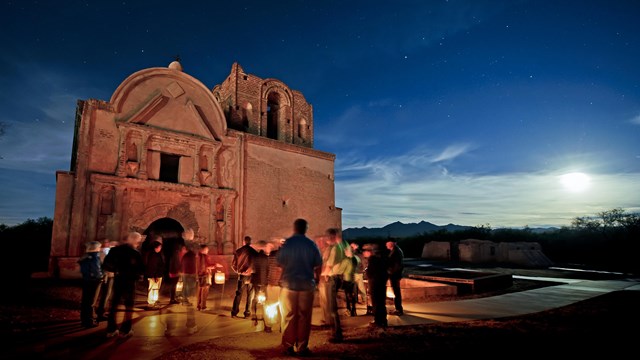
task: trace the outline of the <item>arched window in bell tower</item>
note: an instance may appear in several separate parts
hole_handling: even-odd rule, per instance
[[[278,124],[279,120],[278,118],[279,114],[280,102],[280,96],[277,92],[273,92],[268,95],[267,100],[267,137],[273,139],[278,139]]]

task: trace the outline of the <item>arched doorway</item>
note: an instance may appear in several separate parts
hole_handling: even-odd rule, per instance
[[[168,217],[155,220],[151,223],[143,233],[146,237],[141,247],[143,258],[148,251],[152,251],[150,244],[159,235],[162,239],[162,250],[165,260],[165,273],[163,279],[163,285],[160,292],[164,295],[167,295],[175,285],[176,279],[169,278],[169,272],[175,272],[179,265],[179,261],[177,257],[180,246],[185,244],[182,234],[184,230],[183,226],[176,220]]]
[[[184,244],[184,239],[182,239],[182,233],[184,230],[183,226],[177,221],[171,218],[165,217],[166,218],[161,218],[151,223],[144,232],[143,235],[147,236],[141,247],[143,256],[149,249],[150,244],[156,236],[160,236],[162,239],[162,250],[165,255],[165,262],[168,266],[169,261],[171,261],[173,253],[176,251],[178,246]]]

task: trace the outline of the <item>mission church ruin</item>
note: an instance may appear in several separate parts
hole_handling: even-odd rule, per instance
[[[293,220],[300,217],[309,220],[311,236],[322,234],[327,227],[341,227],[341,209],[335,207],[334,178],[335,155],[313,149],[313,109],[300,92],[275,79],[263,79],[247,73],[235,62],[226,80],[211,89],[183,71],[180,62],[174,61],[166,68],[150,68],[136,72],[121,83],[108,102],[92,99],[78,102],[70,171],[57,171],[57,181],[50,270],[59,276],[72,275],[76,270],[76,260],[84,251],[84,242],[91,241],[121,240],[132,230],[148,236],[157,233],[165,238],[178,237],[184,230],[193,229],[196,242],[209,244],[212,254],[230,256],[247,234],[257,241],[291,236]]]

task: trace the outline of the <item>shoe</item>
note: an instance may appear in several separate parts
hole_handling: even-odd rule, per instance
[[[190,328],[189,327],[187,331],[189,335],[191,335],[197,332],[198,330],[197,324],[196,326]]]
[[[179,304],[179,301],[178,301],[174,299],[172,300],[170,300],[169,304]]]
[[[112,332],[108,332],[106,335],[107,338],[111,338],[115,337],[119,335],[119,332],[120,331],[116,330]]]
[[[267,333],[271,333],[272,331],[271,327],[265,326],[264,331]]]
[[[125,338],[132,337],[134,333],[133,329],[130,330],[126,333],[122,333],[121,332],[120,337]]]
[[[354,309],[352,312],[351,310],[350,316],[352,317],[356,317],[357,315],[356,311]]]
[[[389,313],[391,315],[402,316],[404,314],[402,310],[394,310]]]
[[[207,307],[203,307],[198,310],[204,311],[208,308]]]
[[[310,357],[314,354],[308,349],[310,348],[305,348],[299,351],[298,351],[297,355],[301,357]]]
[[[295,356],[296,354],[296,353],[293,347],[291,346],[292,347],[288,347],[283,350],[283,355],[288,356]]]
[[[231,316],[232,318],[236,318],[238,313],[236,312],[231,312]]]
[[[247,318],[250,316],[251,316],[251,312],[244,312],[244,317]]]

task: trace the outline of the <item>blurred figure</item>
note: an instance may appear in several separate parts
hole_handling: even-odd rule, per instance
[[[280,331],[282,328],[281,322],[282,320],[282,315],[281,306],[279,299],[281,289],[280,284],[280,279],[282,275],[282,270],[277,261],[278,249],[283,242],[278,242],[277,244],[269,243],[268,246],[268,276],[267,295],[265,311],[265,331],[270,332],[277,324]]]
[[[103,273],[101,267],[100,252],[101,244],[96,241],[85,243],[86,248],[86,252],[78,261],[83,280],[82,285],[81,311],[80,313],[81,325],[87,329],[98,326],[94,312],[94,300],[97,294],[103,278]]]
[[[209,293],[210,286],[212,285],[212,270],[217,266],[221,266],[221,265],[211,262],[208,255],[209,251],[209,248],[207,244],[201,244],[197,259],[196,265],[198,277],[198,287],[197,306],[197,310],[207,310],[207,300]]]
[[[267,298],[266,288],[268,281],[268,256],[267,252],[268,251],[266,241],[259,241],[257,244],[257,252],[252,261],[252,266],[251,283],[255,294],[252,300],[251,306],[253,326],[257,326],[259,321],[264,320],[264,308]],[[258,312],[260,309],[260,315]]]
[[[331,228],[326,231],[325,236],[326,247],[322,250],[322,257],[323,261],[320,282],[320,304],[325,315],[325,321],[329,319],[328,323],[332,325],[332,333],[331,342],[339,342],[343,341],[343,335],[338,312],[337,297],[337,292],[342,286],[343,276],[346,269],[343,265],[343,260],[347,259],[347,248],[349,252],[351,256],[350,248],[338,235],[338,229]]]
[[[147,301],[150,308],[156,308],[159,295],[159,290],[161,286],[164,273],[165,265],[164,255],[162,252],[162,242],[155,240],[149,244],[149,250],[146,254],[145,261],[145,276],[148,281],[148,294]]]
[[[236,317],[239,312],[240,303],[242,299],[243,292],[246,292],[247,296],[244,313],[245,319],[251,315],[250,306],[255,293],[251,282],[252,266],[252,262],[257,253],[255,249],[251,245],[252,237],[245,236],[244,241],[244,245],[236,250],[232,262],[232,268],[238,275],[238,281],[232,308],[231,315],[232,317]]]
[[[189,241],[193,239],[194,234],[192,230],[189,229],[182,232],[181,237],[166,239],[163,245],[165,252],[165,258],[168,263],[166,267],[167,269],[167,276],[165,282],[170,289],[170,300],[169,304],[180,304],[178,293],[181,295],[182,291],[178,291],[178,284],[181,280],[182,266],[182,257],[186,251],[186,241]]]
[[[113,337],[119,334],[126,337],[133,335],[132,324],[132,314],[135,301],[135,291],[136,283],[144,272],[144,267],[141,255],[136,249],[141,239],[141,234],[132,231],[127,237],[122,244],[111,249],[105,258],[103,266],[105,270],[109,271],[114,273],[113,295],[108,316],[107,337]],[[123,300],[126,308],[124,320],[119,329],[116,323],[116,312],[120,302]]]
[[[358,299],[360,294],[362,297],[362,301],[365,305],[369,305],[367,297],[367,292],[364,281],[364,270],[367,266],[366,261],[358,244],[354,242],[350,244],[354,255],[357,259],[357,263],[354,274],[354,289],[356,301],[359,303]]]
[[[370,325],[376,327],[386,328],[388,324],[387,322],[386,299],[386,286],[388,279],[388,256],[384,248],[376,244],[367,244],[363,249],[363,256],[368,259],[368,265],[365,271],[368,280],[369,288],[369,293],[371,300],[374,319]]]
[[[182,296],[182,305],[191,306],[193,305],[190,300],[195,294],[197,275],[196,255],[194,251],[195,244],[191,241],[182,249],[183,255],[181,258],[183,287]]]
[[[357,257],[353,255],[352,248],[346,245],[345,252],[346,257],[341,261],[338,273],[343,275],[340,288],[344,291],[347,311],[347,314],[352,317],[357,316],[356,309],[356,305],[357,293],[355,289],[355,284],[354,279],[355,275],[355,271],[359,261]]]
[[[106,271],[103,266],[103,271],[104,275],[102,283],[101,282],[98,292],[100,293],[96,296],[95,303],[96,313],[98,322],[106,321],[110,303],[112,298],[113,290],[114,272]],[[119,245],[118,241],[105,241],[101,253],[102,262],[104,265],[104,259],[109,252],[111,248]]]
[[[282,340],[281,344],[285,355],[295,355],[297,346],[297,355],[304,356],[309,356],[311,352],[308,347],[311,324],[312,309],[317,278],[322,265],[322,258],[318,247],[312,240],[305,236],[308,226],[307,221],[303,219],[297,219],[294,223],[294,234],[286,240],[283,246],[278,250],[277,261],[282,268],[280,300],[283,319]]]
[[[402,298],[400,284],[402,278],[404,265],[403,264],[404,257],[403,252],[397,245],[396,239],[388,239],[386,243],[386,247],[389,252],[389,262],[388,266],[389,280],[393,289],[395,310],[389,314],[401,316],[403,313]]]

